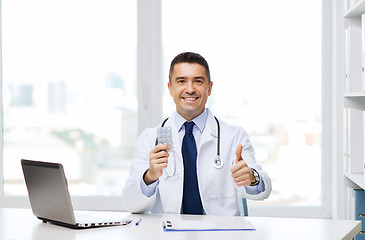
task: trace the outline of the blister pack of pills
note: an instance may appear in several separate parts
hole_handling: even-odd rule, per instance
[[[159,127],[157,130],[157,140],[158,144],[164,144],[169,145],[171,151],[172,149],[173,151],[173,147],[172,132],[171,127]]]

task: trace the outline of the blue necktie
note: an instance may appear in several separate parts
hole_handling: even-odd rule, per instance
[[[187,214],[194,214],[203,215],[203,209],[199,192],[197,177],[196,163],[197,155],[197,150],[195,140],[192,132],[194,124],[194,122],[185,122],[185,135],[183,139],[182,146],[182,152],[184,167],[184,179],[183,192],[182,213]]]

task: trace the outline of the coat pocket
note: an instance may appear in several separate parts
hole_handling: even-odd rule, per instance
[[[229,164],[224,164],[226,165],[219,169],[212,167],[214,166],[210,166],[208,170],[207,181],[208,184],[207,189],[207,194],[209,198],[235,198],[235,185],[232,178],[229,166]]]

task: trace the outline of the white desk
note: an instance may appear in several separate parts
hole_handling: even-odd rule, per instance
[[[58,240],[58,239],[67,240],[71,239],[76,240],[91,240],[95,239],[102,240],[111,240],[116,239],[121,240],[134,239],[138,240],[145,239],[171,240],[178,239],[184,240],[207,239],[212,240],[241,239],[265,240],[274,239],[282,240],[289,239],[302,240],[351,239],[361,230],[361,221],[337,220],[283,218],[246,217],[255,227],[256,231],[237,231],[205,232],[164,232],[162,228],[162,221],[168,219],[172,220],[181,219],[212,219],[227,220],[231,221],[240,217],[169,215],[159,215],[145,214],[141,215],[125,213],[125,216],[135,220],[127,226],[118,226],[98,228],[83,230],[74,230],[47,223],[43,223],[34,216],[30,209],[0,209],[0,239],[10,239],[14,240],[29,239],[43,240],[47,239]],[[134,222],[141,217],[143,219],[139,226],[134,225]]]

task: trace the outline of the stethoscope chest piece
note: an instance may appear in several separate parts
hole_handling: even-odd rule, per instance
[[[214,159],[213,166],[217,169],[219,169],[223,167],[223,162],[220,157],[216,157],[218,158]]]

